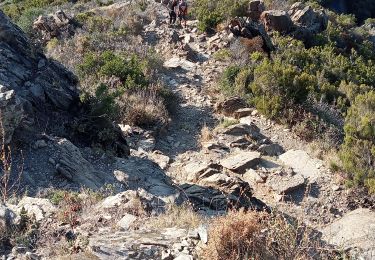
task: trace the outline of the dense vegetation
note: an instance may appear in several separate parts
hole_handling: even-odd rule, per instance
[[[268,56],[260,52],[249,53],[244,55],[242,48],[237,45],[231,48],[229,54],[232,58],[232,65],[225,70],[219,84],[221,90],[232,95],[239,95],[245,98],[249,104],[256,107],[260,112],[268,117],[289,125],[302,137],[308,140],[322,139],[322,143],[329,147],[335,147],[339,150],[342,161],[342,169],[348,174],[349,184],[362,185],[366,186],[370,191],[375,192],[374,168],[375,164],[375,119],[374,115],[375,55],[373,43],[367,40],[365,29],[357,26],[355,17],[351,15],[339,15],[329,11],[329,24],[327,29],[313,38],[308,46],[302,42],[289,36],[274,34],[273,39],[277,49]],[[203,1],[196,5],[197,16],[200,20],[201,29],[207,29],[228,18],[222,11],[223,6],[232,11],[228,12],[229,16],[241,15],[241,12],[237,12],[240,2],[236,1],[231,5],[224,1],[218,1],[210,7],[214,9],[209,15],[202,11],[210,1]]]

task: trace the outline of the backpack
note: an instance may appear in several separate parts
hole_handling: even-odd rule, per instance
[[[187,10],[187,4],[185,0],[181,0],[179,4],[179,10],[185,13]]]

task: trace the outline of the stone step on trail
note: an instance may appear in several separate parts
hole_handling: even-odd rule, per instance
[[[220,164],[225,168],[236,173],[242,174],[246,172],[246,170],[253,168],[255,168],[260,162],[261,154],[258,152],[251,152],[245,151],[234,155],[230,155],[230,156],[220,161]]]

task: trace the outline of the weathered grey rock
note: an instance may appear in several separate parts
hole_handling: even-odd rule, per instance
[[[210,141],[206,142],[203,142],[202,145],[203,148],[208,150],[221,151],[228,151],[229,149],[226,145],[216,141]]]
[[[208,227],[209,226],[201,224],[203,225],[200,225],[197,229],[198,234],[201,241],[205,244],[207,244],[208,240]]]
[[[124,216],[117,222],[117,226],[123,229],[123,230],[127,230],[131,228],[131,227],[137,219],[137,217],[131,214],[125,214],[125,216]]]
[[[259,164],[260,160],[260,156],[261,156],[259,152],[240,152],[240,153],[233,155],[230,156],[224,159],[220,162],[223,167],[234,172],[239,173],[245,173],[246,171],[247,170],[255,167]]]
[[[261,18],[262,22],[264,25],[267,31],[273,30],[284,33],[290,32],[292,30],[293,26],[292,20],[287,12],[280,10],[270,10],[262,13]]]
[[[194,181],[198,180],[199,176],[208,168],[208,163],[193,162],[188,164],[184,167],[184,169],[187,175],[187,180],[190,181]]]
[[[20,201],[17,206],[18,210],[18,213],[20,213],[23,207],[27,212],[28,216],[35,215],[36,221],[40,221],[44,219],[45,218],[49,217],[57,211],[57,208],[47,199],[37,198],[27,197],[23,197],[21,201]]]
[[[59,111],[58,114],[62,114],[69,109],[78,104],[79,100],[76,77],[56,62],[48,59],[32,45],[25,35],[18,27],[14,25],[4,13],[0,10],[0,62],[2,65],[0,71],[0,86],[6,86],[7,90],[15,92],[6,93],[4,88],[2,92],[4,100],[8,100],[8,108],[4,111],[10,111],[11,106],[15,106],[12,124],[12,128],[16,128],[19,123],[19,119],[21,112],[19,107],[21,102],[23,108],[25,117],[30,124],[38,118],[39,123],[50,118],[49,123],[55,123],[57,117],[48,116],[44,111]]]
[[[194,257],[188,254],[184,253],[180,253],[176,258],[173,259],[176,260],[193,260],[194,258]]]
[[[186,70],[189,71],[193,70],[195,68],[196,64],[185,59],[177,57],[174,57],[164,62],[164,67],[169,68],[181,68]]]
[[[4,86],[0,84],[0,117],[1,123],[0,140],[4,140],[4,144],[6,145],[10,143],[12,139],[14,131],[18,128],[24,116],[24,113],[21,101],[16,95],[14,90],[10,90]]]
[[[328,15],[322,10],[315,10],[310,6],[304,4],[300,2],[296,2],[298,3],[293,4],[288,12],[290,16],[292,21],[299,26],[303,27],[312,33],[318,33],[326,29],[328,24]]]
[[[6,205],[2,204],[0,204],[0,229],[5,231],[8,228],[14,223],[17,216],[17,214],[10,208]]]
[[[368,209],[360,208],[346,214],[340,219],[325,227],[321,230],[322,234],[322,238],[330,244],[337,246],[338,248],[355,250],[357,248],[359,252],[354,257],[354,259],[373,259],[375,252],[375,212]]]
[[[241,177],[244,181],[251,183],[265,183],[267,178],[267,175],[263,174],[252,169],[250,169],[246,171]]]
[[[187,172],[187,181],[194,182],[195,182],[202,178],[208,177],[213,174],[216,173],[221,170],[221,166],[213,163],[212,163],[193,162],[188,164],[184,167],[186,174]]]
[[[178,44],[176,43],[180,42],[180,37],[177,31],[176,30],[172,30],[170,33],[170,43]]]
[[[165,155],[158,151],[154,151],[150,156],[150,157],[154,162],[158,164],[160,168],[164,170],[168,168],[168,167],[171,162],[171,158],[166,155]]]
[[[284,151],[284,149],[278,144],[263,144],[256,150],[259,152],[263,155],[273,156],[277,156],[283,153]]]
[[[58,172],[69,180],[75,183],[88,188],[96,190],[103,186],[105,183],[105,173],[95,170],[91,163],[84,159],[79,149],[66,139],[62,139],[58,142],[59,156],[58,163],[56,167]]]
[[[221,113],[222,113],[227,116],[232,116],[235,112],[236,111],[243,108],[246,108],[247,104],[246,103],[242,98],[238,97],[232,97],[230,98],[218,103],[216,106],[216,110]]]
[[[247,135],[251,137],[255,138],[259,135],[260,129],[253,123],[249,124],[238,124],[230,126],[224,129],[221,133],[223,134],[237,136],[245,136]]]
[[[37,140],[34,144],[34,149],[38,149],[47,147],[48,145],[45,140]]]
[[[149,160],[136,157],[131,157],[125,160],[120,158],[116,161],[115,166],[116,169],[125,173],[127,177],[127,188],[135,190],[139,188],[142,188],[151,194],[157,197],[161,200],[167,203],[170,202],[177,202],[181,199],[179,190],[175,188],[174,189],[172,181],[165,175],[164,171],[155,163]]]
[[[234,112],[234,116],[236,119],[240,119],[244,117],[250,116],[251,114],[254,110],[253,108],[241,108],[243,109],[238,109],[238,110]]]
[[[281,172],[271,174],[268,176],[266,184],[273,190],[278,194],[283,195],[285,195],[298,189],[304,185],[305,183],[305,178],[300,174],[291,174],[287,172],[283,171],[279,171]]]
[[[72,18],[65,14],[65,11],[59,10],[53,14],[39,16],[33,23],[33,28],[36,32],[40,33],[44,42],[48,42],[50,40],[54,38],[65,38],[73,35],[75,27]]]
[[[142,227],[138,230],[119,231],[115,232],[110,227],[102,229],[98,232],[95,232],[89,239],[89,246],[91,253],[98,257],[100,259],[162,259],[162,252],[171,245],[180,241],[187,234],[187,230],[174,228],[150,230]]]
[[[321,175],[319,170],[317,167],[318,165],[322,165],[322,161],[320,160],[311,158],[307,153],[307,152],[300,150],[290,150],[285,153],[281,155],[280,156],[279,158],[285,165],[293,168],[294,172],[301,174],[304,177],[312,181],[314,180]]]

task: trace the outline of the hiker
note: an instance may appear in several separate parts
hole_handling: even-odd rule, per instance
[[[178,4],[178,0],[169,0],[167,7],[168,7],[170,20],[170,24],[175,24],[177,17],[176,11]]]
[[[186,0],[179,0],[178,9],[178,14],[179,18],[180,26],[182,26],[182,19],[184,22],[184,26],[186,29],[186,19],[188,6]]]

